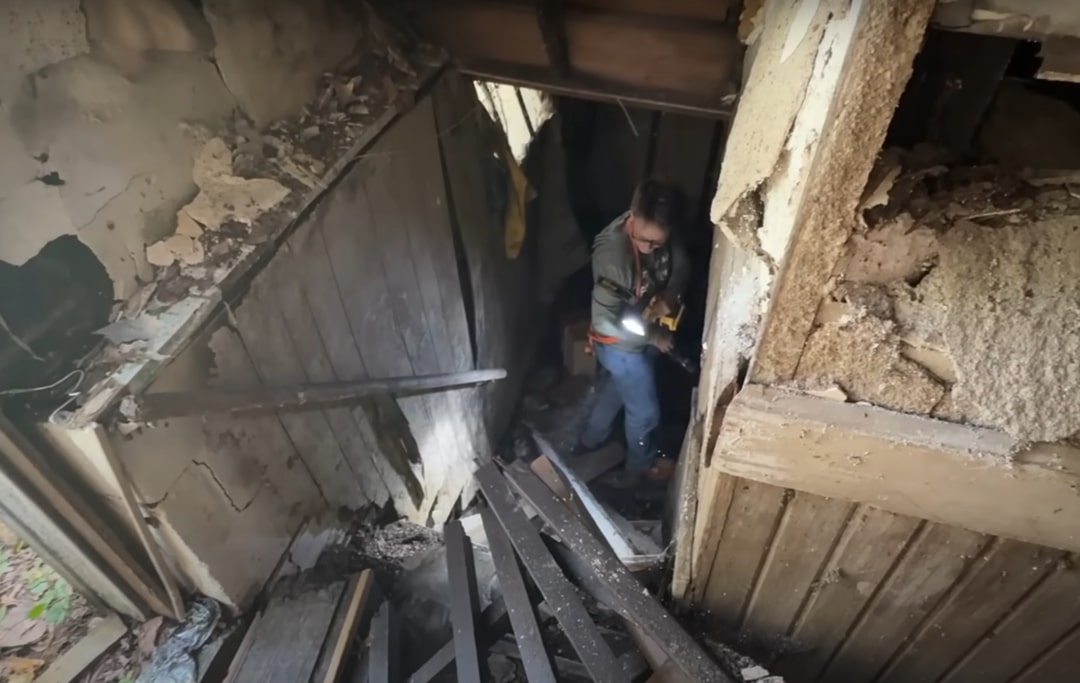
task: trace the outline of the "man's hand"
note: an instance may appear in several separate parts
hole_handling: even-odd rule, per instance
[[[671,307],[666,298],[662,295],[656,295],[649,303],[644,310],[643,315],[644,319],[649,322],[654,322],[665,316],[670,315],[672,311]]]
[[[671,333],[666,331],[657,331],[651,337],[650,342],[653,346],[663,353],[669,353],[674,347],[674,339]]]

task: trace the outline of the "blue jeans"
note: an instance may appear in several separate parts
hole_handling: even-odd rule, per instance
[[[581,437],[581,444],[586,448],[595,448],[604,442],[611,434],[620,410],[625,408],[625,430],[627,445],[626,469],[640,471],[649,470],[657,456],[653,433],[660,423],[660,410],[656,387],[654,368],[655,355],[651,348],[641,352],[628,352],[598,342],[594,348],[598,361],[611,374],[606,382],[601,382],[595,402]]]

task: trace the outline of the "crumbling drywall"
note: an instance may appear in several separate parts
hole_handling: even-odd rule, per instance
[[[865,204],[865,224],[847,243],[847,256],[838,269],[835,286],[818,311],[817,325],[801,357],[796,379],[806,387],[837,384],[852,398],[900,410],[1000,428],[1022,441],[1055,441],[1080,432],[1080,406],[1071,398],[1080,379],[1080,321],[1076,302],[1080,300],[1080,196],[1070,189],[1067,175],[1018,174],[1001,168],[949,168],[932,162],[919,151],[897,161],[893,154],[883,156],[882,165],[900,164],[904,172],[876,174],[888,180],[883,206],[870,198],[883,189],[872,185]]]
[[[336,67],[357,48],[362,48],[363,31],[361,18],[356,13],[361,7],[360,3],[348,4],[335,0],[205,0],[203,7],[211,25],[216,43],[214,55],[226,83],[237,98],[245,113],[262,127],[276,120],[299,114],[304,105],[314,98],[319,77],[325,72]]]
[[[56,2],[32,9],[28,2],[11,14],[2,43],[10,54],[4,65],[0,138],[6,152],[0,156],[0,259],[17,266],[24,263],[52,240],[64,234],[78,235],[105,265],[114,284],[114,299],[125,299],[137,290],[139,281],[149,279],[150,271],[144,255],[144,245],[173,230],[176,209],[195,191],[191,175],[192,146],[179,127],[182,121],[220,122],[236,105],[207,56],[193,52],[163,52],[144,55],[138,78],[129,78],[112,64],[87,54],[86,22],[77,2]],[[20,38],[32,33],[38,40]],[[104,3],[90,3],[88,11]]]

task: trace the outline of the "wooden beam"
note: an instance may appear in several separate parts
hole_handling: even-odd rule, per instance
[[[712,461],[714,466],[734,476],[829,497],[873,505],[889,511],[1070,551],[1080,550],[1080,449],[1061,444],[1037,444],[1026,450],[1003,432],[952,423],[756,385],[745,386],[727,410]]]
[[[378,610],[372,622],[368,660],[368,683],[397,683],[400,679],[399,674],[401,666],[400,659],[400,645],[399,618],[395,607],[389,600],[385,600]]]
[[[518,650],[529,683],[555,683],[552,661],[545,647],[540,626],[519,565],[511,543],[490,509],[481,509],[482,521],[501,590],[510,618]]]
[[[482,648],[486,648],[500,638],[510,627],[509,615],[504,601],[500,598],[495,598],[492,603],[483,612],[480,620],[484,626],[480,644]],[[408,679],[408,683],[429,683],[447,670],[454,664],[455,656],[454,642],[451,640],[430,657],[427,661],[414,671]]]
[[[318,660],[312,679],[312,683],[337,683],[341,674],[346,654],[368,609],[374,589],[375,579],[372,569],[366,569],[353,580],[346,591],[345,610],[341,618],[341,622],[328,643],[331,647],[324,662],[325,647]]]
[[[570,6],[601,11],[636,14],[651,17],[680,18],[704,21],[722,22],[728,19],[733,6],[740,5],[734,0],[568,0]]]
[[[584,560],[582,565],[607,592],[609,606],[624,619],[636,625],[671,661],[671,666],[684,674],[686,679],[703,683],[729,683],[731,679],[638,581],[603,540],[589,531],[580,519],[558,500],[550,489],[529,470],[507,471],[511,481],[527,502],[535,508],[544,520],[573,552]]]
[[[137,408],[136,419],[140,421],[153,421],[183,416],[229,413],[234,414],[263,412],[277,410],[297,410],[351,402],[365,397],[385,395],[408,396],[478,386],[503,379],[507,376],[506,370],[498,369],[435,375],[278,386],[264,386],[235,390],[205,390],[186,392],[164,392],[145,394],[136,399]]]
[[[463,683],[481,683],[486,677],[479,653],[479,632],[477,627],[479,619],[478,595],[472,545],[460,522],[455,520],[446,525],[443,536],[446,544],[447,571],[450,594],[449,599],[452,621],[457,680]]]
[[[543,43],[550,65],[558,78],[567,78],[570,74],[570,67],[568,50],[564,26],[564,0],[536,0],[536,8],[537,20]]]
[[[564,575],[545,545],[539,533],[519,507],[506,481],[493,464],[487,464],[477,471],[476,478],[485,498],[550,609],[554,612],[559,623],[582,662],[588,670],[593,680],[602,683],[616,683],[625,679],[614,655],[579,598],[574,587]],[[530,473],[546,492],[547,487]]]
[[[700,93],[686,93],[662,87],[637,87],[587,75],[576,73],[564,79],[557,78],[548,68],[495,60],[470,59],[459,64],[461,71],[478,79],[541,90],[552,94],[604,102],[621,102],[628,106],[645,107],[669,112],[730,119],[735,105],[735,91],[718,96],[711,96]]]
[[[673,20],[580,9],[564,4],[557,30],[555,9],[545,10],[538,23],[534,4],[465,0],[449,3],[430,0],[412,0],[412,19],[430,40],[443,46],[463,70],[478,77],[580,97],[613,98],[707,113],[728,110],[735,92],[742,52],[733,28],[723,24],[686,20]],[[565,49],[566,65],[560,64]]]

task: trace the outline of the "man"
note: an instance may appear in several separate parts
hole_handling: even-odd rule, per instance
[[[601,385],[578,446],[578,452],[596,449],[610,437],[620,409],[625,409],[624,423],[627,445],[626,471],[621,478],[626,485],[634,485],[645,475],[658,480],[670,478],[674,461],[659,458],[653,435],[660,422],[660,410],[654,371],[655,357],[672,349],[672,335],[654,322],[672,312],[677,305],[689,278],[689,267],[685,252],[672,238],[672,233],[682,220],[682,194],[677,188],[649,179],[636,188],[629,211],[618,218],[596,237],[592,259],[594,286],[592,296],[592,329],[590,334],[598,363],[610,373],[609,381]],[[620,320],[626,304],[625,298],[600,281],[605,278],[630,291],[636,297],[649,297],[644,317],[649,324],[645,335],[626,329]]]

